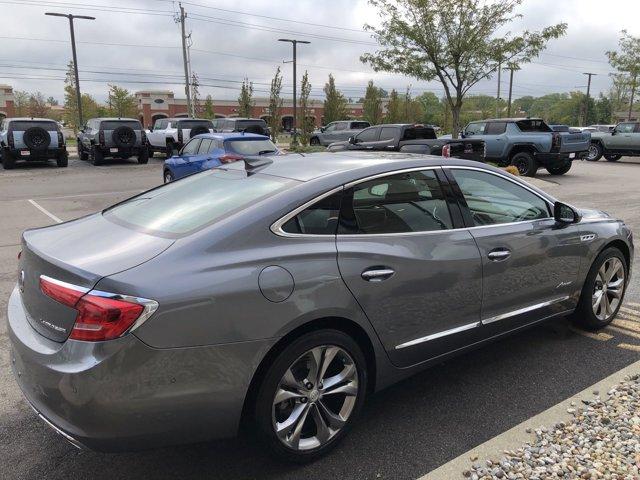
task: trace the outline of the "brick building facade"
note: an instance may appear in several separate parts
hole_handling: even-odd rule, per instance
[[[173,91],[140,91],[135,94],[138,104],[139,118],[145,127],[149,127],[158,119],[172,117],[187,117],[187,106],[186,99],[175,98]],[[215,118],[238,117],[238,104],[236,100],[213,100]],[[281,112],[283,129],[290,130],[293,123],[293,114],[292,99],[284,100]],[[310,116],[315,126],[323,126],[323,102],[319,100],[311,100]],[[268,121],[268,98],[256,98],[252,113],[252,118],[262,118]],[[347,107],[347,115],[351,118],[358,118],[362,116],[363,112],[362,104],[356,103],[350,103]]]
[[[0,119],[6,117],[11,117],[15,116],[14,98],[12,86],[0,84]]]

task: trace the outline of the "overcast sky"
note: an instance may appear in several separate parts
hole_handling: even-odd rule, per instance
[[[282,37],[306,39],[312,44],[298,46],[299,79],[305,68],[309,71],[314,97],[321,98],[323,85],[331,71],[345,96],[358,100],[370,78],[383,88],[403,90],[411,83],[414,95],[430,90],[441,96],[441,86],[398,75],[373,72],[358,60],[361,53],[376,50],[369,35],[361,31],[363,24],[377,22],[377,12],[363,0],[242,0],[192,0],[184,5],[188,13],[187,27],[192,33],[192,70],[201,77],[201,95],[211,94],[215,98],[236,99],[242,78],[253,80],[256,96],[268,96],[268,84],[278,64],[283,68],[285,93],[291,93],[292,78],[291,65],[281,61],[290,59],[291,45],[276,41]],[[0,0],[0,16],[3,28],[0,34],[0,83],[6,83],[18,90],[39,91],[62,100],[64,69],[71,56],[67,19],[44,16],[45,10],[95,16],[95,21],[77,20],[76,33],[82,90],[103,101],[106,97],[107,83],[111,82],[132,90],[169,89],[181,97],[182,63],[179,26],[171,16],[177,9],[177,2],[165,0]],[[582,72],[598,73],[592,84],[593,93],[608,90],[610,69],[604,52],[616,48],[621,29],[640,37],[640,0],[525,0],[519,11],[524,17],[512,25],[511,31],[534,30],[563,21],[569,24],[567,36],[549,43],[548,48],[535,62],[515,74],[514,91],[515,97],[585,89],[586,79]],[[497,80],[493,79],[475,86],[471,93],[496,94]],[[503,98],[506,94],[508,76],[503,75]]]

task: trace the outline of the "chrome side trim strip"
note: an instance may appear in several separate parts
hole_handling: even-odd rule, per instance
[[[41,279],[62,287],[82,293],[87,293],[91,289],[72,284],[70,283],[58,280],[43,274],[41,274],[39,278]]]
[[[509,312],[485,319],[483,319],[481,323],[485,325],[500,321],[508,318],[522,314],[564,301],[571,297],[567,295],[536,304],[532,305],[513,311]]]
[[[570,298],[570,296],[566,296],[558,297],[550,300],[509,312],[473,323],[440,332],[423,337],[415,339],[397,346],[394,348],[397,350],[416,345],[433,340],[454,334],[460,333],[480,326],[496,322],[502,320],[561,302]]]
[[[458,333],[475,328],[479,327],[481,324],[481,322],[475,322],[470,324],[465,325],[448,330],[440,332],[423,337],[415,339],[397,346],[394,348],[397,350],[412,346],[440,338],[446,336]]]

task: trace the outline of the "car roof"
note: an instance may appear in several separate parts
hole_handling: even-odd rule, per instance
[[[192,138],[207,138],[223,140],[239,138],[252,138],[269,139],[269,137],[265,135],[256,134],[252,133],[234,132],[228,133],[205,133],[196,135]]]
[[[514,117],[510,118],[491,118],[482,120],[478,120],[469,122],[469,123],[492,122],[507,122],[530,121],[545,121],[541,118],[535,117]]]
[[[167,120],[172,122],[177,121],[200,121],[211,122],[211,120],[209,119],[198,118],[180,117],[174,117],[170,118],[162,118],[157,120]]]
[[[370,175],[403,168],[428,167],[447,165],[483,167],[493,171],[493,167],[477,162],[453,159],[430,155],[393,152],[342,151],[340,152],[295,153],[277,156],[268,157],[268,164],[256,168],[256,172],[304,182],[335,174],[348,173],[355,179]],[[245,170],[247,165],[243,160],[225,165],[224,169]]]
[[[12,118],[5,118],[5,121],[9,122],[18,121],[30,121],[49,122],[53,122],[57,123],[56,120],[51,119],[47,118],[23,117],[14,117]]]
[[[140,120],[134,118],[118,117],[96,117],[98,118],[93,118],[88,120],[103,121],[131,121],[140,122]]]

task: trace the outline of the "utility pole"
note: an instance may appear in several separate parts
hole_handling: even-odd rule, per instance
[[[511,117],[512,103],[512,95],[513,79],[515,67],[510,67],[510,78],[509,87],[508,106],[508,110],[507,117],[509,118]]]
[[[502,62],[499,62],[498,67],[498,84],[497,88],[496,107],[496,118],[500,118],[500,104],[501,82],[501,73],[502,67],[501,69]]]
[[[47,12],[44,14],[48,16],[64,17],[69,20],[70,32],[74,70],[76,95],[78,114],[78,128],[82,128],[83,124],[83,116],[81,100],[80,82],[79,78],[77,57],[74,27],[74,19],[78,19],[95,20],[95,17],[85,16]]]
[[[310,44],[310,42],[301,40],[291,39],[286,39],[282,38],[277,40],[279,41],[291,43],[293,48],[293,61],[292,59],[293,67],[293,127],[292,144],[297,146],[297,116],[296,97],[297,77],[296,73],[297,63],[297,44]],[[291,63],[286,61],[283,63]]]
[[[588,118],[589,110],[590,92],[591,82],[592,76],[598,75],[594,73],[590,73],[586,72],[587,73],[583,73],[583,74],[588,76],[588,81],[586,97],[585,113],[583,125],[581,126],[587,126],[589,122]]]
[[[187,16],[185,12],[184,8],[180,2],[179,6],[180,10],[180,16],[179,20],[181,24],[181,35],[183,55],[183,59],[185,78],[185,91],[187,103],[187,111],[189,116],[192,116],[193,112],[192,107],[190,87],[189,69],[188,64],[187,43],[187,38],[185,30],[185,20]]]

